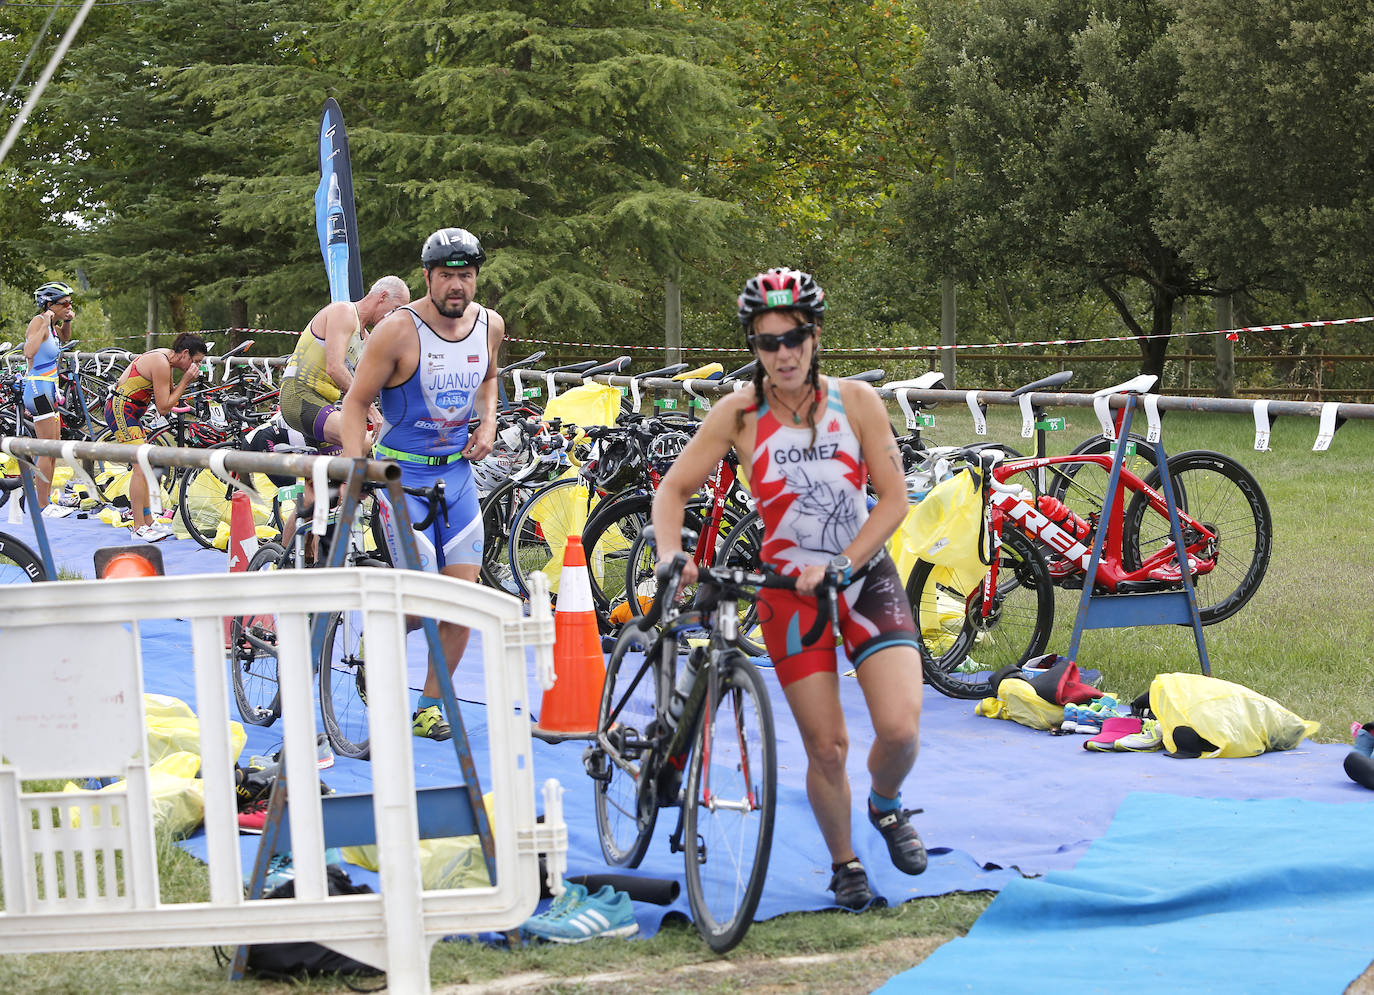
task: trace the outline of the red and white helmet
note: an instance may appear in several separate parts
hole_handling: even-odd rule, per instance
[[[738,315],[742,325],[747,328],[756,316],[767,311],[779,309],[796,309],[807,313],[813,322],[823,315],[826,309],[824,291],[810,274],[799,270],[778,267],[758,274],[748,280],[738,298]]]

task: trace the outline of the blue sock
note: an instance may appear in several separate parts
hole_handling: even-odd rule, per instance
[[[417,711],[440,704],[441,699],[422,695],[418,700]]]
[[[896,798],[888,798],[879,794],[871,788],[869,796],[869,801],[873,808],[880,812],[892,812],[900,809],[901,805],[900,792]]]

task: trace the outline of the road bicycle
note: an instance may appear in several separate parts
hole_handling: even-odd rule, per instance
[[[329,612],[323,627],[323,639],[314,663],[324,729],[335,754],[365,760],[369,755],[366,679],[366,654],[361,611]],[[280,715],[275,615],[234,617],[230,630],[231,679],[235,698],[245,723],[270,727]],[[343,566],[386,568],[393,565],[373,539],[376,510],[375,484],[364,482],[364,493],[349,527]],[[303,508],[291,547],[270,541],[262,544],[252,557],[247,570],[305,569],[325,560],[308,561],[304,534],[314,508]],[[424,529],[445,506],[443,481],[424,488],[404,488],[404,492],[427,499],[430,513],[414,527]],[[302,486],[296,483],[278,491],[284,501],[300,502]],[[337,523],[331,521],[320,538],[320,549],[329,548]]]
[[[1099,595],[1182,590],[1182,569],[1188,568],[1202,625],[1213,624],[1234,615],[1249,601],[1265,576],[1272,549],[1273,518],[1258,482],[1239,462],[1221,453],[1197,449],[1168,457],[1168,467],[1186,548],[1181,556],[1172,537],[1158,466],[1142,478],[1123,464],[1112,506],[1090,512],[1086,518],[1046,503],[1023,484],[1028,475],[1064,473],[1065,494],[1075,495],[1085,478],[1106,481],[1114,456],[1107,452],[1002,460],[995,450],[969,454],[970,471],[987,483],[982,489],[991,563],[976,570],[957,570],[918,559],[907,583],[927,682],[949,697],[978,698],[992,694],[991,676],[1004,666],[1021,664],[1044,651],[1053,628],[1056,585],[1082,590],[1097,530],[1106,528],[1101,557],[1091,582]]]
[[[635,868],[645,855],[661,808],[679,808],[678,824],[669,837],[671,851],[684,853],[687,892],[694,924],[712,950],[725,953],[743,940],[756,910],[768,867],[776,808],[776,741],[770,698],[761,675],[738,645],[737,601],[764,587],[795,587],[795,578],[731,567],[703,567],[694,605],[681,611],[673,603],[687,556],[679,554],[659,568],[657,593],[646,615],[623,627],[609,658],[594,740],[584,752],[584,765],[592,781],[599,840],[608,863]],[[821,615],[804,639],[815,639],[833,621],[838,577],[831,572],[821,587]]]

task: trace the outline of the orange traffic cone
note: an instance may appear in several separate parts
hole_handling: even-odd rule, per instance
[[[257,536],[249,494],[235,489],[231,501],[230,535],[227,547],[229,558],[228,568],[230,572],[246,571],[257,548]],[[226,648],[231,644],[232,619],[226,616],[223,620],[223,641]]]
[[[96,576],[101,579],[116,579],[158,576],[164,575],[164,567],[161,550],[154,546],[139,546],[104,547],[94,553],[94,564]]]
[[[543,694],[539,723],[534,728],[534,734],[548,741],[592,737],[595,733],[605,675],[605,665],[591,593],[584,548],[579,535],[568,535],[555,614],[555,685]]]
[[[235,489],[231,502],[230,536],[228,546],[230,572],[246,571],[257,548],[257,536],[249,494]]]

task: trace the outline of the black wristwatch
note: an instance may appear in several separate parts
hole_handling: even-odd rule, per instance
[[[849,557],[843,554],[838,554],[830,560],[828,567],[836,571],[839,575],[841,586],[847,585],[850,581],[852,566],[852,562]]]

